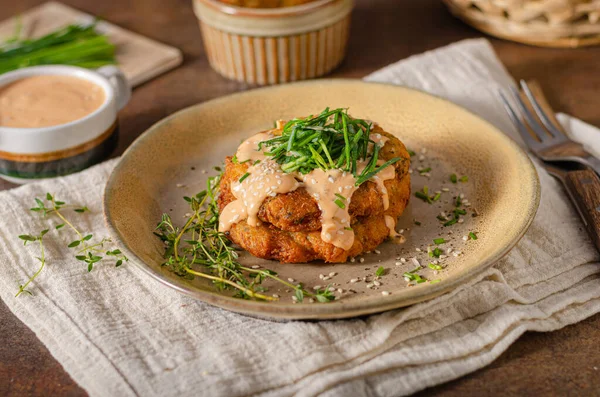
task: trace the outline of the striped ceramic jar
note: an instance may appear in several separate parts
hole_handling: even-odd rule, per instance
[[[225,77],[243,82],[262,85],[282,83],[318,77],[330,72],[341,63],[345,55],[349,31],[352,0],[321,0],[297,6],[273,9],[257,9],[233,7],[225,5],[215,0],[194,0],[194,9],[199,20],[205,48],[209,60],[213,68]]]

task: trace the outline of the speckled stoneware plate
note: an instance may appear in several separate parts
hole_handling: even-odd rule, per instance
[[[291,319],[322,319],[345,318],[398,308],[435,297],[460,285],[493,264],[510,250],[528,229],[539,203],[540,189],[537,174],[526,154],[513,142],[489,123],[448,101],[408,88],[350,80],[319,80],[259,89],[212,100],[183,110],[154,125],[133,143],[114,170],[106,186],[104,208],[109,230],[133,263],[148,275],[164,284],[208,303],[237,312],[268,318]],[[238,299],[217,291],[209,283],[199,279],[187,281],[161,268],[163,247],[153,231],[163,212],[169,213],[176,222],[183,224],[188,207],[182,197],[192,195],[203,189],[206,179],[227,155],[233,154],[241,141],[256,132],[270,128],[275,120],[317,113],[326,107],[348,107],[351,115],[376,121],[386,130],[398,136],[415,154],[412,158],[412,189],[414,193],[427,185],[430,192],[441,191],[441,198],[432,205],[411,196],[411,202],[397,224],[406,240],[403,244],[385,242],[378,250],[345,264],[285,264],[257,259],[246,254],[241,256],[241,263],[272,269],[285,279],[291,278],[308,286],[333,284],[337,300],[328,303],[293,303],[291,292],[267,282],[268,293],[281,296],[278,302],[264,302]],[[445,228],[437,217],[441,212],[452,213],[456,196],[461,194],[467,200],[466,213],[460,222]],[[447,257],[438,261],[443,270],[428,269],[433,260],[427,253],[428,246],[441,236],[449,242],[439,246]],[[413,257],[425,268],[418,273],[429,281],[410,287],[402,274],[415,268]],[[374,273],[382,265],[387,273],[373,286]],[[450,174],[469,177],[467,182],[451,183]],[[325,282],[319,275],[336,274]],[[463,238],[473,231],[478,239]]]

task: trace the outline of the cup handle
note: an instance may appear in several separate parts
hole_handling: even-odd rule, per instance
[[[109,81],[114,87],[116,91],[116,97],[117,109],[120,110],[127,104],[130,99],[131,95],[131,88],[125,76],[117,67],[112,65],[104,66],[96,70],[96,72],[106,77]]]

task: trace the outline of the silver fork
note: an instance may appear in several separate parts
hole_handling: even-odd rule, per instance
[[[534,117],[520,96],[519,91],[512,89],[520,109],[515,109],[501,91],[500,94],[504,102],[506,110],[522,137],[533,153],[543,160],[544,168],[552,175],[558,178],[563,184],[569,196],[579,213],[593,242],[600,252],[600,178],[590,167],[600,174],[600,161],[589,154],[580,145],[568,139],[553,117],[553,113],[538,84],[521,82],[523,91],[539,120]],[[517,114],[523,114],[523,121]]]
[[[536,155],[544,161],[555,162],[572,161],[590,167],[600,176],[600,160],[594,157],[584,149],[582,145],[569,139],[558,123],[552,121],[553,116],[542,110],[550,107],[546,104],[541,104],[536,98],[534,91],[542,92],[537,83],[528,84],[522,79],[520,85],[529,103],[530,107],[524,102],[520,94],[515,88],[510,88],[518,106],[518,112],[514,109],[504,94],[500,92],[503,102],[510,117],[525,142]],[[523,114],[524,120],[520,119],[517,115],[519,113]],[[531,106],[536,116],[529,110]]]

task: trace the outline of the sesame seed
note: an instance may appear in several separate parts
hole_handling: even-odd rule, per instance
[[[373,283],[370,283],[366,285],[366,288],[370,288],[369,289],[373,287]]]
[[[417,248],[414,249],[418,252],[422,252],[422,250],[421,249],[417,247]]]
[[[327,289],[331,292],[333,292],[337,289],[334,287],[329,287],[329,289]]]
[[[261,267],[258,265],[254,265],[250,267],[253,269],[258,269]]]
[[[276,294],[271,295],[275,298],[279,298],[280,296],[277,294]]]
[[[409,169],[408,173],[411,174],[413,173],[413,170],[411,169]]]
[[[400,260],[400,262],[405,263],[406,263],[406,259],[403,257],[401,257]]]
[[[296,281],[292,278],[288,278],[288,280],[290,283],[294,283]]]
[[[313,298],[310,298],[309,301],[309,303],[314,303],[315,302]]]
[[[338,288],[337,291],[339,293],[343,293],[343,289],[342,288]]]
[[[441,189],[443,192],[449,192],[450,189],[449,188],[445,188],[445,187]]]
[[[464,241],[467,241],[468,239],[468,235],[467,237],[466,235],[462,237],[463,242]]]
[[[462,224],[460,223],[464,223],[464,219],[463,218],[459,218],[457,222],[457,223]]]
[[[355,278],[354,278],[350,280],[350,283],[355,283],[359,281],[359,279]]]
[[[383,294],[381,295],[388,296],[390,295],[390,292],[386,291],[382,291],[381,293]]]
[[[298,300],[298,298],[296,296],[292,296],[292,300],[295,302],[299,301]]]
[[[421,155],[420,155],[418,159],[420,161],[421,161],[425,160],[425,156]]]
[[[373,281],[373,284],[376,286],[381,286],[381,283],[378,281]]]
[[[376,249],[375,248],[374,253],[378,255],[381,254],[381,251],[380,251]]]
[[[401,266],[403,264],[400,262],[395,262],[396,267],[397,266]]]
[[[418,259],[413,257],[412,259],[411,257],[411,260],[415,266],[419,267],[421,266],[419,261],[418,260]]]
[[[324,275],[323,274],[319,274],[319,278],[322,279],[323,279]]]
[[[315,285],[313,288],[313,290],[317,290],[321,289],[322,286],[320,285]]]
[[[329,277],[333,277],[337,275],[337,273],[335,272],[331,272],[330,274],[329,272]]]
[[[365,259],[361,257],[359,261],[360,263],[364,263]]]
[[[351,263],[354,263],[355,262],[355,258],[353,256],[350,260]]]

